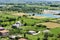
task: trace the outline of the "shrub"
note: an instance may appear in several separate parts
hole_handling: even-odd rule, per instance
[[[32,14],[32,16],[35,16],[35,14]]]
[[[57,38],[60,38],[60,34],[59,35],[58,33]]]
[[[7,26],[7,24],[1,24],[2,28],[3,27]]]
[[[27,26],[27,23],[24,23],[24,26]]]
[[[53,37],[55,35],[53,34],[49,34],[49,37]]]
[[[40,27],[47,28],[45,27],[47,26],[43,25],[39,24],[41,25],[37,25],[35,26]]]
[[[37,38],[37,40],[40,40],[40,38]]]

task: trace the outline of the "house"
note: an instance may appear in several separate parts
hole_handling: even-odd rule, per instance
[[[0,30],[4,30],[4,28],[2,27],[0,27]]]
[[[10,40],[14,40],[17,39],[17,40],[21,37],[23,36],[20,35],[10,35],[9,38]]]
[[[50,33],[50,30],[46,29],[47,30],[43,30],[43,33]]]
[[[0,36],[8,36],[9,35],[9,31],[5,29],[2,27],[0,27]]]
[[[16,24],[19,24],[21,27],[21,22],[19,21],[17,21]]]
[[[28,31],[28,34],[36,35],[40,33],[40,31],[36,32],[37,31]]]
[[[29,39],[25,38],[21,37],[23,38],[17,39],[20,40],[27,40]]]
[[[20,23],[22,22],[18,21],[16,23],[12,25],[12,28],[18,28],[23,25]]]
[[[34,31],[28,31],[28,34],[33,34],[37,32]]]
[[[9,35],[9,39],[11,40],[15,40],[16,36],[15,35],[11,35],[10,37]]]
[[[12,28],[19,28],[20,25],[18,24],[14,24],[13,23]]]

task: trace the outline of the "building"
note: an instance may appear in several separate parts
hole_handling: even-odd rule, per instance
[[[9,39],[11,40],[15,40],[16,36],[15,35],[11,35],[10,37],[9,35]]]
[[[4,30],[4,28],[2,27],[0,27],[0,30]]]
[[[19,38],[21,39],[17,39],[20,40],[29,40],[26,38]]]
[[[3,27],[0,27],[0,36],[8,36],[9,35],[9,31],[4,29]]]
[[[35,32],[37,31],[28,31],[28,34],[36,35],[42,32],[39,31]]]
[[[32,35],[36,33],[35,31],[28,31],[28,34],[32,34]]]
[[[19,35],[10,35],[9,38],[11,40],[17,40],[21,38],[23,36]]]
[[[18,24],[14,24],[13,23],[12,28],[19,28],[20,25]]]
[[[47,29],[42,32],[44,33],[50,33],[50,30]]]
[[[18,21],[16,23],[12,25],[12,28],[18,28],[23,25],[20,23],[22,22]]]

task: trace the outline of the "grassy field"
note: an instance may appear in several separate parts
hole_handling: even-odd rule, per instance
[[[60,24],[52,22],[48,22],[44,23],[40,23],[40,24],[48,26],[46,27],[48,28],[53,28],[60,27]]]
[[[15,15],[12,15],[12,13],[14,13],[15,14],[14,12],[11,12],[11,13],[10,12],[1,12],[1,14],[0,14],[0,25],[3,25],[3,26],[5,29],[8,29],[10,32],[9,33],[13,35],[13,34],[19,34],[23,36],[25,32],[27,32],[28,30],[41,31],[45,30],[46,28],[43,27],[38,27],[35,24],[38,24],[38,23],[45,23],[47,20],[54,20],[55,18],[54,19],[53,18],[42,18],[42,19],[30,18],[28,16],[26,17],[26,16],[15,16]],[[30,34],[26,34],[26,37],[31,40],[37,40],[38,36],[42,40],[44,36],[44,34],[42,34],[42,32],[39,34],[38,35],[30,35]],[[24,24],[24,23],[26,23],[26,26],[21,26],[20,28],[21,28],[22,30],[19,30],[19,29],[12,29],[12,26],[15,22],[20,21]],[[60,27],[59,28],[52,28],[50,30],[52,34],[54,34],[54,36],[53,37],[49,37],[48,40],[52,40],[52,38],[55,39],[55,38],[57,34],[60,33]],[[0,38],[1,40],[9,40],[9,38],[8,37],[5,37],[5,38]],[[53,23],[52,25],[50,24],[53,27],[54,27],[53,25],[55,25],[55,23]],[[56,26],[58,27],[60,24],[59,25],[58,24]],[[21,20],[23,20],[23,22]],[[11,20],[10,19],[11,19]],[[14,20],[13,19],[14,19]],[[10,21],[9,20],[10,20]],[[48,23],[47,23],[48,24]],[[49,26],[49,25],[48,25]]]

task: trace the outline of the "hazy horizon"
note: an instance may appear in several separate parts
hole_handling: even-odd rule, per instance
[[[26,2],[35,2],[46,1],[60,1],[60,0],[0,0],[0,3],[15,3]]]

